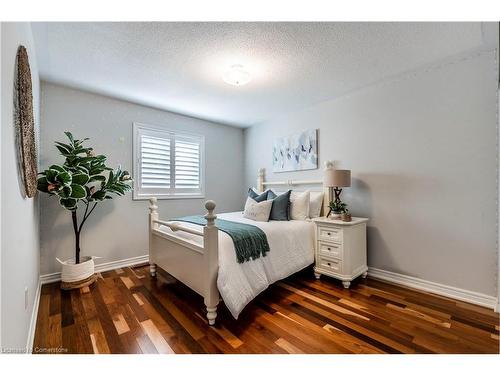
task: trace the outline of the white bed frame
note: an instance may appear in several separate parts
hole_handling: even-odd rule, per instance
[[[195,230],[178,223],[159,220],[157,198],[150,198],[149,215],[149,259],[151,276],[156,277],[157,267],[161,268],[202,296],[207,310],[207,317],[209,325],[214,325],[217,314],[217,306],[220,300],[219,292],[217,286],[218,264],[218,229],[215,224],[216,215],[214,213],[216,202],[209,200],[204,204],[208,212],[205,217],[208,223],[204,226],[200,226],[201,230]],[[270,186],[294,187],[300,185],[322,185],[322,180],[304,180],[300,181],[292,180],[273,182],[265,182],[265,169],[258,170],[257,188],[261,191]],[[160,224],[170,228],[173,232],[180,231],[203,237],[202,245],[193,241],[171,234],[163,232],[159,228]],[[323,206],[323,213],[327,211],[329,199],[329,191],[323,187],[325,191]],[[325,162],[325,168],[333,168],[333,162]]]

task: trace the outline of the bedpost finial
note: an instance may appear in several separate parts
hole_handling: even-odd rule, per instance
[[[208,200],[207,202],[206,200],[205,207],[209,212],[214,210],[216,206],[216,203],[212,200]]]
[[[157,204],[157,199],[156,197],[152,197],[149,199],[150,205],[149,207],[150,213],[154,213],[156,212],[158,207]]]
[[[205,208],[206,208],[208,212],[205,216],[205,218],[207,221],[207,225],[209,226],[214,225],[215,220],[217,216],[213,213],[214,210],[216,206],[216,203],[212,200],[207,200],[205,204]]]
[[[264,189],[265,170],[264,168],[259,168],[258,170],[257,185],[258,186],[256,186],[259,191],[263,191]]]

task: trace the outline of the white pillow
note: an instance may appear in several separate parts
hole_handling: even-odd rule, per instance
[[[293,220],[305,220],[309,218],[310,191],[307,191],[302,193],[296,193],[292,192],[290,199],[291,204],[290,207],[290,218]]]
[[[272,206],[272,200],[266,200],[261,202],[257,202],[251,198],[249,196],[246,201],[244,210],[243,215],[246,218],[256,221],[261,221],[268,222]]]
[[[315,218],[320,216],[320,214],[323,202],[324,192],[311,192],[310,195],[309,216],[311,218]]]

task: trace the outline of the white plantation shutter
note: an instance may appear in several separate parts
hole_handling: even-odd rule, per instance
[[[171,184],[170,179],[170,172],[171,168],[170,161],[170,146],[171,140],[167,138],[163,138],[144,135],[140,135],[140,172],[141,170],[140,179],[141,188],[170,188]]]
[[[175,188],[180,189],[199,189],[200,183],[200,147],[199,143],[194,142],[187,140],[175,138]]]
[[[161,198],[203,197],[203,157],[204,137],[179,133],[141,124],[134,124],[134,154],[136,158],[134,173],[134,199],[146,199],[153,196]]]

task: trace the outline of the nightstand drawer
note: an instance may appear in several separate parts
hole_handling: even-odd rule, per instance
[[[319,268],[329,271],[337,273],[341,273],[342,271],[342,263],[340,260],[323,258],[320,257],[319,262]]]
[[[318,243],[318,247],[319,255],[322,256],[331,257],[341,259],[343,254],[342,244],[338,243],[331,243],[319,241]]]
[[[331,226],[326,227],[320,226],[318,228],[318,240],[335,241],[341,243],[342,241],[342,229],[337,227]]]

